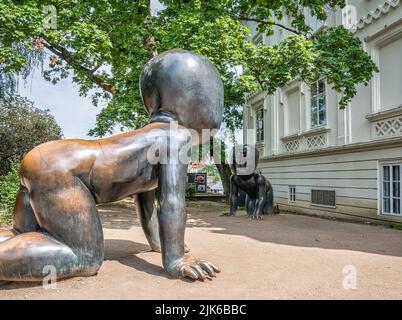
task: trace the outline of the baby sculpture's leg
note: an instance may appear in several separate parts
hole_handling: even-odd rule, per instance
[[[13,228],[0,228],[0,242],[5,241],[19,234],[19,233],[35,231],[39,230],[39,226],[36,220],[34,212],[30,204],[29,195],[28,191],[25,187],[21,186],[21,189],[17,195],[13,213]]]
[[[159,231],[159,227],[157,215],[157,211],[155,201],[156,201],[155,190],[152,190],[147,192],[139,194],[135,196],[135,207],[138,218],[140,221],[143,230],[148,242],[154,252],[161,252],[160,244]]]
[[[96,274],[102,263],[104,250],[103,234],[95,203],[88,189],[77,177],[63,177],[61,182],[56,176],[54,183],[50,184],[48,180],[46,185],[33,185],[31,203],[42,226],[44,232],[30,232],[22,233],[10,239],[0,243],[0,280],[23,281],[41,281],[48,273],[44,274],[45,267],[54,267],[58,279],[73,276],[87,276]]]
[[[265,205],[263,211],[264,214],[272,214],[274,213],[273,206],[274,202],[273,191],[272,187],[268,182],[267,184],[267,188]]]
[[[247,194],[246,196],[245,203],[246,206],[247,218],[252,217],[253,214],[255,209],[255,199],[250,198]]]
[[[157,214],[156,193],[156,189],[136,195],[135,196],[135,208],[143,230],[148,242],[154,252],[161,252],[160,243],[159,230],[159,226]],[[185,244],[185,253],[190,252],[190,248]]]

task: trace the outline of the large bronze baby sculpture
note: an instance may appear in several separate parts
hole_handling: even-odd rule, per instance
[[[241,148],[237,147],[233,148],[233,162],[232,169],[233,173],[231,177],[230,204],[230,212],[223,215],[235,216],[238,206],[239,190],[243,190],[246,194],[246,199],[245,201],[247,214],[254,219],[262,219],[262,214],[267,214],[276,213],[273,206],[273,191],[272,186],[268,180],[261,174],[255,172],[256,167],[259,159],[259,153],[257,149],[249,145],[245,145]]]
[[[177,156],[178,151],[189,142],[189,137],[185,130],[172,131],[172,123],[178,123],[179,128],[189,128],[196,132],[206,129],[216,129],[220,127],[223,114],[223,85],[216,68],[206,59],[185,50],[172,50],[153,58],[145,67],[140,80],[142,99],[151,117],[150,123],[140,129],[98,140],[86,140],[70,139],[42,144],[28,153],[23,160],[20,171],[21,185],[14,210],[13,229],[0,229],[0,280],[19,281],[39,281],[43,279],[45,266],[55,266],[58,279],[74,276],[88,276],[96,274],[102,264],[104,256],[104,242],[102,228],[96,205],[114,201],[133,195],[137,198],[137,212],[147,239],[153,249],[161,252],[164,269],[171,275],[203,280],[214,275],[220,270],[211,263],[185,254],[184,234],[186,221],[185,192],[187,173],[187,163],[183,163]],[[149,161],[150,154],[161,161]]]

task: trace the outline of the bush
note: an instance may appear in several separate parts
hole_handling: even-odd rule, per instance
[[[14,159],[11,163],[10,169],[7,174],[0,177],[0,225],[11,225],[12,221],[12,214],[17,194],[19,192],[20,184],[19,172],[20,162]]]
[[[26,99],[18,96],[12,96],[4,98],[0,98],[0,175],[6,175],[10,169],[11,162],[8,159],[17,159],[21,160],[25,154],[38,145],[48,141],[62,139],[62,134],[61,129],[51,114],[46,109],[45,111],[34,107],[33,103]]]
[[[196,191],[195,187],[191,186],[187,188],[186,191],[186,197],[189,198],[193,198],[195,196],[196,192]]]

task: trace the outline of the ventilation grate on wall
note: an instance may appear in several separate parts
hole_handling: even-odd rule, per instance
[[[311,190],[311,203],[315,205],[319,205],[326,206],[335,207],[336,205],[336,196],[335,191],[331,190]]]

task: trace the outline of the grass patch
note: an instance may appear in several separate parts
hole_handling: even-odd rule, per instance
[[[213,212],[225,212],[229,211],[229,207],[226,203],[209,201],[187,201],[187,207],[204,210],[204,211]]]
[[[387,226],[388,228],[398,230],[402,230],[402,223],[388,223]]]

